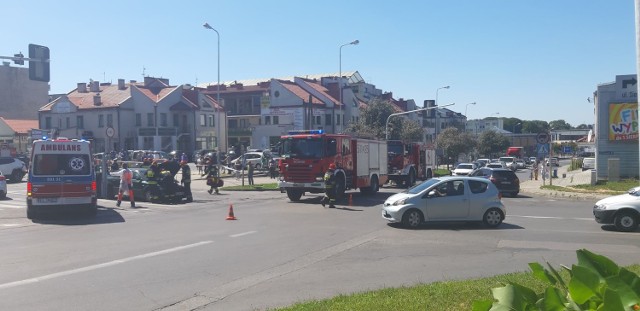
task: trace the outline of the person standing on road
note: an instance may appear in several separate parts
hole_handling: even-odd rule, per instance
[[[117,202],[116,207],[121,205],[122,198],[124,191],[128,191],[128,195],[131,203],[131,207],[135,209],[135,204],[133,188],[132,183],[132,172],[128,168],[127,163],[122,163],[122,170],[119,172],[120,176],[120,183]]]
[[[181,175],[182,173],[181,183],[184,187],[185,194],[187,201],[188,202],[192,202],[193,200],[190,183],[191,185],[191,173],[190,168],[187,162],[182,160],[181,165]]]
[[[322,200],[322,204],[323,208],[328,202],[330,208],[335,208],[336,194],[336,184],[335,169],[336,167],[334,163],[330,163],[329,167],[324,176],[325,188],[325,196]]]
[[[253,163],[250,162],[248,166],[248,179],[249,185],[254,185],[254,181],[253,177],[254,173],[254,168]]]
[[[207,192],[211,195],[215,190],[215,194],[219,194],[218,185],[218,181],[219,175],[217,166],[212,163],[214,162],[210,159],[208,162],[208,165],[205,172],[206,173],[201,176],[207,175],[206,179],[208,183],[206,184],[210,186],[210,188]]]

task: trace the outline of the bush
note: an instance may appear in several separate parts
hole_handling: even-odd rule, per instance
[[[537,310],[640,310],[640,279],[637,274],[619,266],[605,256],[595,254],[587,250],[583,249],[577,251],[578,263],[570,268],[563,266],[569,275],[569,281],[565,281],[558,271],[547,262],[548,270],[538,263],[529,263],[534,276],[543,281],[550,284],[543,293],[536,293],[531,289],[511,282],[503,287],[492,289],[492,294],[495,300],[474,301],[473,311],[489,311],[512,310],[516,311]]]

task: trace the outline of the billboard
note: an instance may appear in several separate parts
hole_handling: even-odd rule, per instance
[[[638,140],[638,103],[611,103],[609,106],[609,123],[608,130],[609,134],[608,137],[610,141],[617,141]]]

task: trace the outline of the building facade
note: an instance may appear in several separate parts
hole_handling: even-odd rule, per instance
[[[29,79],[29,69],[26,67],[11,67],[7,61],[0,65],[0,116],[11,119],[37,120],[38,116],[38,109],[49,102],[49,86],[47,82],[33,81]]]

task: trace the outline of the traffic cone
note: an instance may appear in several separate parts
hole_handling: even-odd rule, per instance
[[[233,205],[231,204],[230,204],[228,216],[227,215],[226,220],[237,220],[237,219],[234,215],[233,209]]]
[[[353,201],[352,194],[349,195],[348,205],[351,206],[353,205]]]

